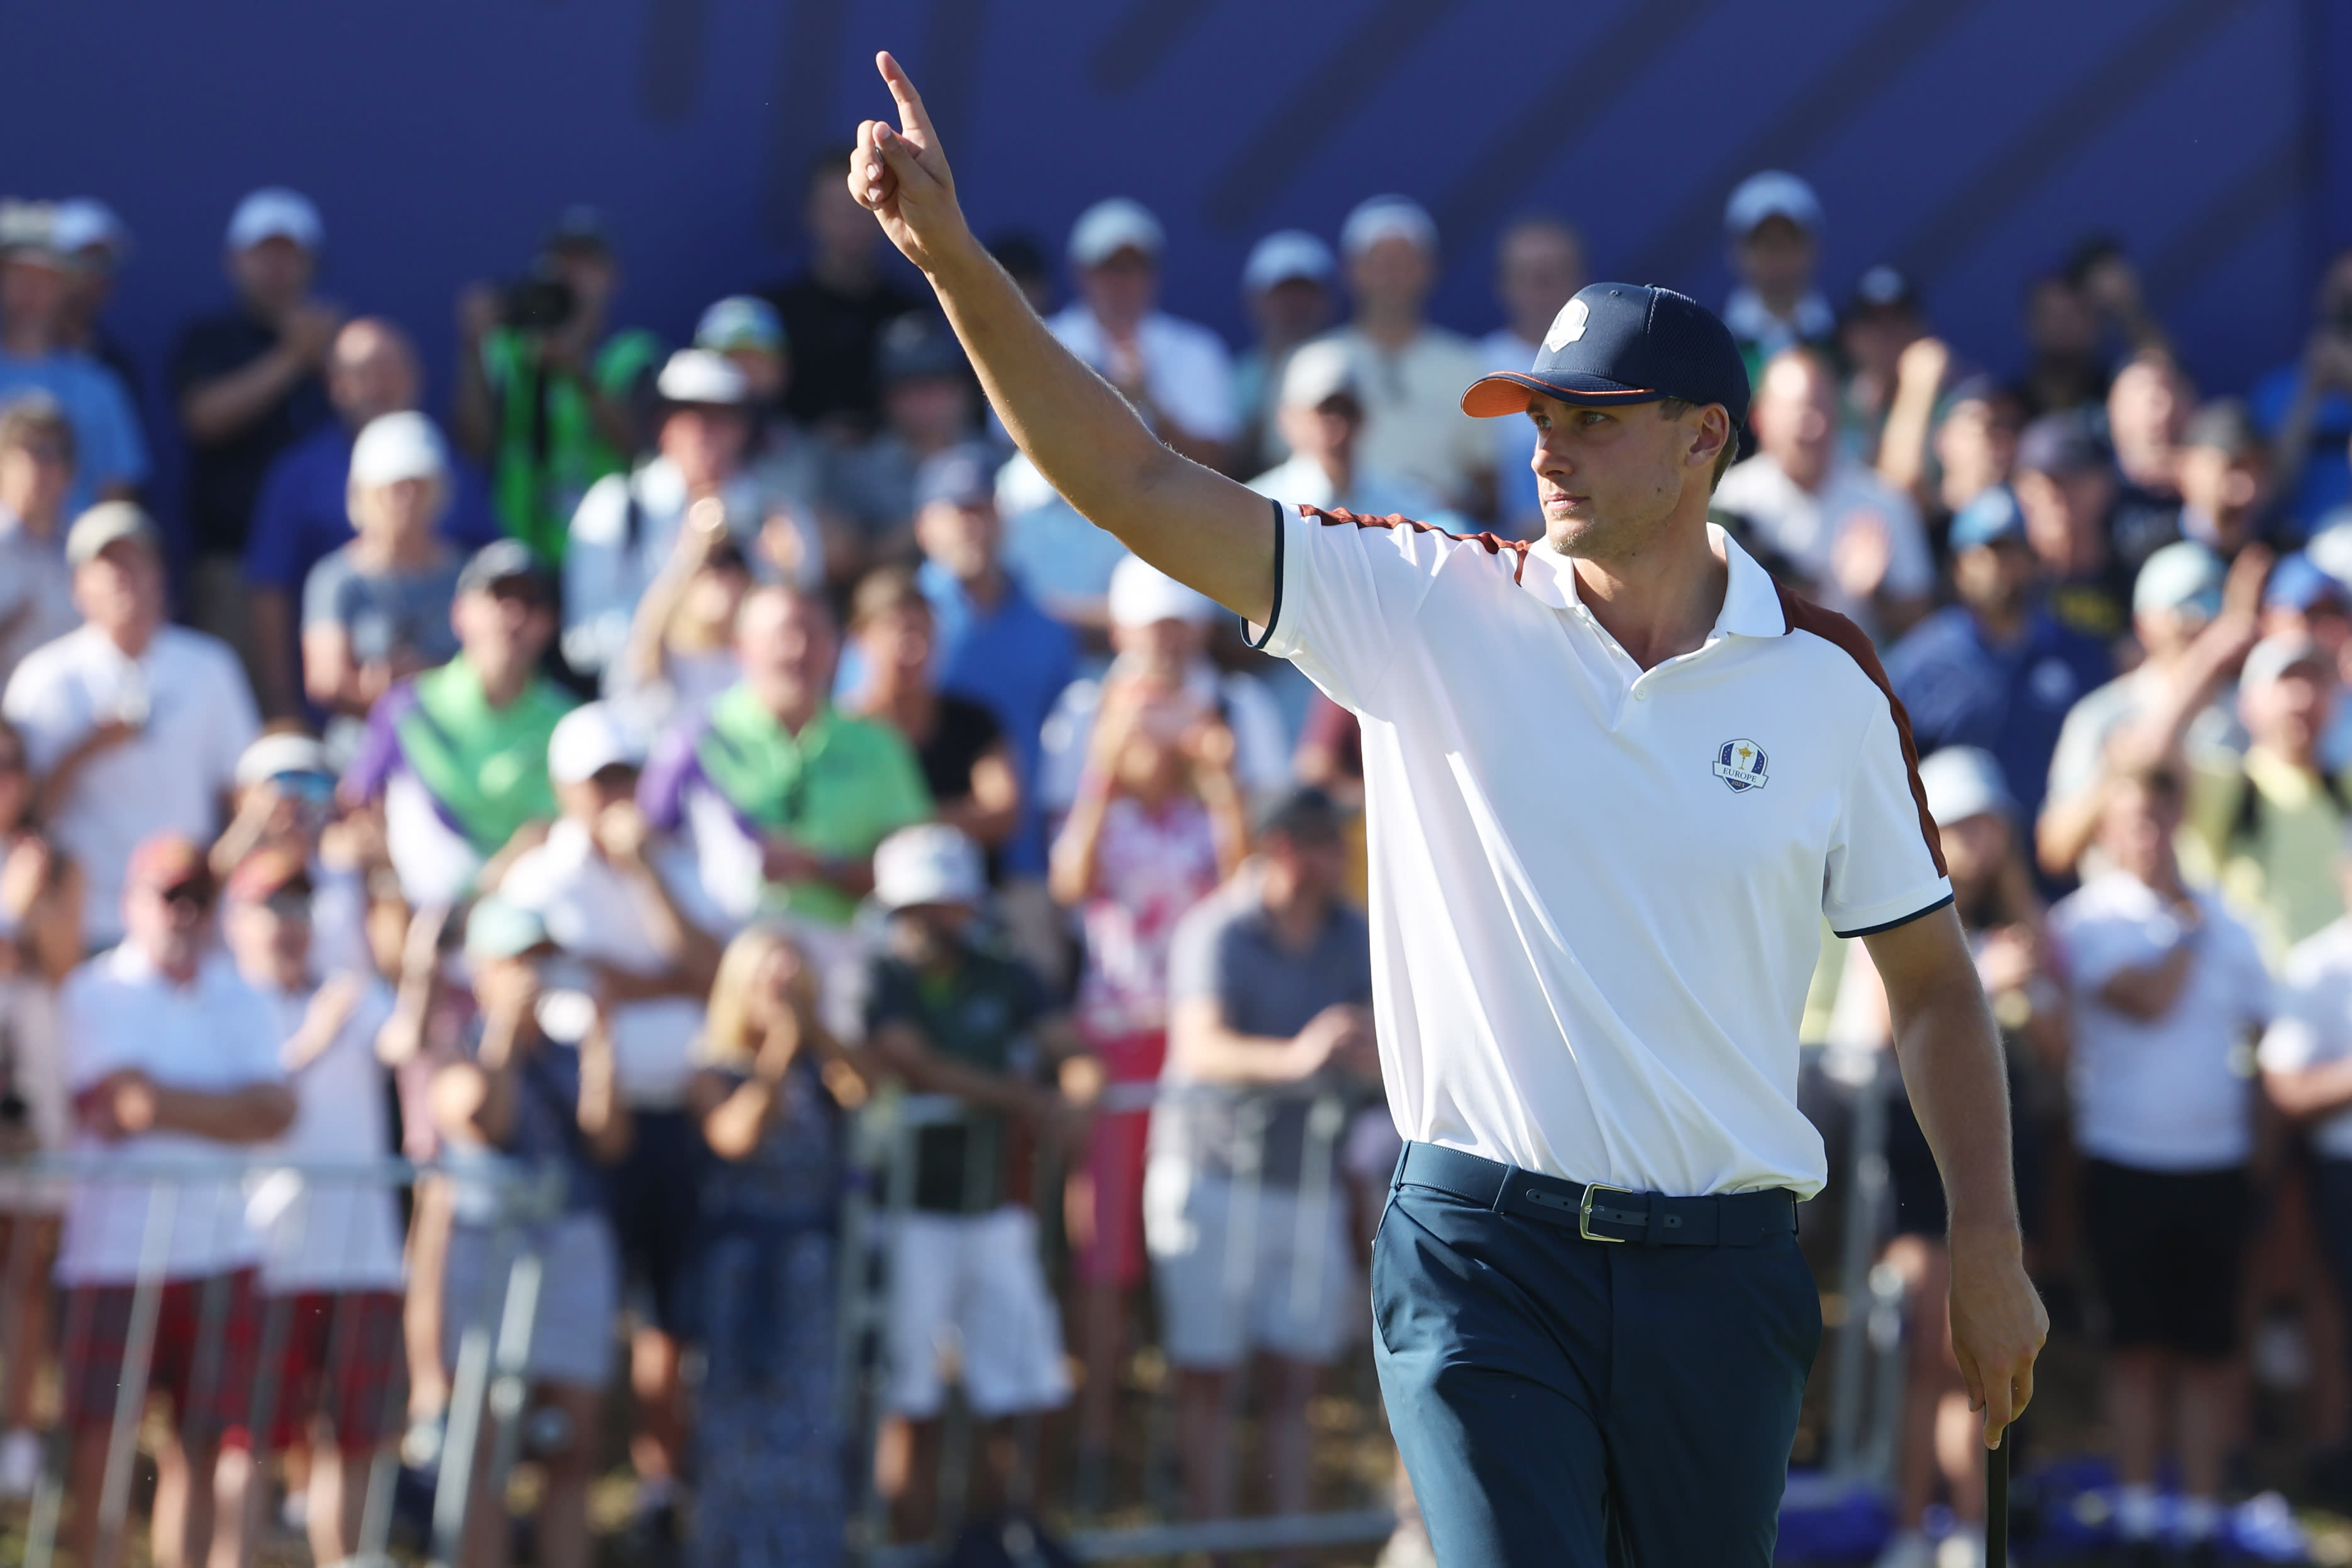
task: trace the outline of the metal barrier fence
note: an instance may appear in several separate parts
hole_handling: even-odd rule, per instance
[[[49,1155],[0,1163],[8,1176],[39,1185],[135,1194],[142,1205],[140,1246],[100,1489],[97,1563],[123,1563],[141,1427],[152,1389],[173,1245],[184,1190],[278,1183],[281,1194],[408,1190],[429,1177],[464,1185],[488,1227],[491,1260],[474,1310],[461,1321],[428,1545],[432,1563],[455,1564],[474,1482],[477,1448],[487,1442],[491,1457],[483,1489],[500,1497],[517,1455],[540,1263],[534,1226],[558,1212],[561,1184],[499,1161],[420,1165],[404,1161],[294,1162],[262,1152],[225,1147],[216,1158],[174,1160],[97,1154]],[[290,1293],[262,1295],[245,1424],[257,1447],[264,1446],[290,1392],[280,1384],[294,1296]],[[48,1435],[28,1521],[25,1568],[48,1568],[58,1551],[70,1434],[61,1426]],[[398,1459],[389,1442],[374,1453],[360,1513],[356,1563],[386,1563]],[[216,1273],[206,1279],[188,1383],[194,1388],[211,1388],[224,1374],[232,1346],[218,1327],[227,1310],[228,1277]],[[12,1224],[0,1277],[16,1283],[31,1265],[32,1227]],[[16,1346],[18,1324],[0,1321],[0,1346]],[[295,1247],[310,1205],[292,1205]],[[351,1345],[344,1323],[330,1324],[329,1344]],[[5,1312],[22,1311],[26,1294],[11,1289]]]
[[[562,1208],[561,1182],[497,1162],[293,1163],[263,1152],[225,1151],[218,1161],[136,1162],[109,1155],[49,1156],[0,1164],[0,1170],[43,1181],[143,1187],[149,1194],[122,1378],[110,1428],[100,1520],[104,1539],[120,1542],[125,1530],[173,1220],[173,1183],[241,1178],[396,1192],[438,1177],[488,1201],[493,1264],[454,1335],[456,1349],[427,1552],[435,1565],[457,1563],[468,1509],[476,1504],[476,1453],[488,1450],[480,1488],[500,1500],[522,1447],[533,1321],[543,1273],[541,1226]],[[839,1237],[836,1371],[851,1492],[850,1555],[871,1568],[911,1568],[937,1549],[934,1543],[893,1544],[873,1462],[889,1379],[890,1236],[915,1207],[916,1141],[922,1131],[964,1121],[966,1108],[946,1096],[880,1096],[855,1120]],[[1841,1272],[1848,1308],[1830,1343],[1830,1471],[1853,1484],[1883,1487],[1891,1475],[1904,1373],[1901,1281],[1875,1261],[1888,1208],[1884,1146],[1892,1055],[1879,1052],[1846,1089],[1853,1120],[1844,1185]],[[1227,1289],[1246,1299],[1264,1256],[1254,1229],[1268,1184],[1268,1138],[1279,1110],[1303,1104],[1293,1244],[1280,1251],[1293,1310],[1321,1310],[1321,1270],[1357,1265],[1328,1255],[1335,1237],[1352,1248],[1358,1238],[1332,1218],[1349,1203],[1342,1147],[1356,1103],[1320,1085],[1265,1087],[1244,1094],[1134,1083],[1108,1089],[1101,1111],[1138,1113],[1189,1095],[1213,1096],[1235,1112],[1232,1225],[1224,1237]],[[1181,1517],[1169,1376],[1149,1390],[1141,1436],[1143,1498],[1114,1524],[1082,1510],[1067,1543],[1082,1561],[1311,1548],[1376,1542],[1391,1534],[1396,1516],[1375,1485],[1332,1511],[1202,1520]],[[52,1433],[31,1513],[26,1568],[49,1568],[58,1542],[66,1436]],[[961,1403],[950,1403],[940,1475],[941,1517],[952,1521],[970,1485],[975,1426]],[[360,1562],[384,1562],[396,1460],[388,1450],[376,1455],[361,1515]],[[1057,1517],[1070,1517],[1071,1475],[1043,1476],[1039,1423],[1024,1423],[1015,1504],[1044,1500]],[[266,1317],[253,1391],[253,1429],[268,1433],[276,1405],[283,1313],[274,1327]],[[1052,1150],[1042,1150],[1033,1183],[1048,1253],[1055,1252],[1063,1169]],[[1348,1373],[1367,1408],[1378,1412],[1367,1341],[1354,1342]],[[0,1279],[27,1267],[26,1227],[14,1227]],[[15,1344],[15,1324],[0,1321],[0,1347]]]

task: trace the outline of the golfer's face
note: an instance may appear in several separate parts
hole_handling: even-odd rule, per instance
[[[1680,460],[1694,436],[1683,420],[1665,418],[1654,403],[1612,409],[1574,405],[1539,395],[1528,410],[1537,442],[1531,458],[1550,544],[1568,554],[1601,555],[1643,534],[1677,504],[1685,479]]]

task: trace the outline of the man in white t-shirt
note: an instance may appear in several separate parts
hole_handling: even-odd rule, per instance
[[[1494,504],[1494,437],[1459,408],[1460,389],[1485,368],[1477,344],[1425,320],[1424,308],[1438,278],[1439,239],[1434,221],[1419,204],[1400,195],[1381,195],[1359,204],[1343,224],[1339,245],[1356,311],[1349,324],[1331,335],[1354,356],[1366,418],[1360,445],[1365,462],[1432,492],[1442,504],[1470,516],[1488,516]]]
[[[226,643],[170,623],[162,536],[147,515],[127,502],[106,502],[81,514],[68,534],[66,552],[82,626],[27,656],[9,679],[0,710],[19,730],[41,787],[37,815],[87,879],[83,927],[92,952],[120,942],[125,870],[132,847],[153,833],[170,831],[208,843],[226,820],[236,759],[258,731],[258,718],[243,669]]]
[[[1074,802],[1107,682],[1131,676],[1163,694],[1185,693],[1202,710],[1219,714],[1235,736],[1234,778],[1253,804],[1263,805],[1285,791],[1290,783],[1288,742],[1277,707],[1264,681],[1243,671],[1221,671],[1205,652],[1209,630],[1219,611],[1213,601],[1138,558],[1129,557],[1113,571],[1108,599],[1114,663],[1102,676],[1081,678],[1065,689],[1044,722],[1037,788],[1040,804],[1055,821]]]
[[[2173,1429],[2184,1493],[2179,1528],[2189,1545],[2210,1542],[2220,1529],[2224,1465],[2236,1418],[2237,1312],[2252,1209],[2248,1168],[2253,1154],[2252,1088],[2242,1066],[2245,1045],[2272,1014],[2271,984],[2255,936],[2216,899],[2183,885],[2171,845],[2185,815],[2186,782],[2174,766],[2133,769],[2109,783],[2099,835],[2111,868],[2053,908],[2050,924],[2072,991],[2074,1143],[2085,1157],[2083,1230],[2111,1323],[2106,1395],[2122,1483],[2116,1522],[2126,1542],[2151,1542],[2158,1528],[2157,1475],[2168,1395],[2178,1403]]]
[[[1375,1351],[1391,1419],[1440,1561],[1506,1568],[1598,1568],[1610,1560],[1763,1568],[1771,1556],[1790,1447],[1820,1326],[1818,1291],[1795,1242],[1796,1202],[1825,1183],[1826,1152],[1796,1104],[1797,1021],[1818,956],[1820,921],[1867,940],[1890,996],[1897,1053],[1949,1194],[1954,1352],[1993,1442],[2027,1401],[2046,1320],[2022,1268],[1999,1046],[1911,763],[1906,726],[1866,640],[1849,622],[1786,594],[1705,515],[1748,401],[1748,377],[1724,324],[1680,294],[1618,283],[1591,284],[1563,309],[1532,372],[1480,378],[1459,406],[1530,420],[1548,535],[1530,546],[1276,504],[1171,453],[1047,333],[964,223],[936,133],[903,70],[881,56],[901,123],[864,122],[845,183],[933,285],[1015,437],[1072,504],[1158,566],[1234,610],[1361,721],[1370,870],[1371,994],[1390,1108],[1407,1138],[1371,1261]]]
[[[306,1168],[272,1172],[253,1192],[247,1217],[265,1239],[260,1279],[263,1344],[280,1352],[267,1440],[268,1452],[305,1445],[311,1454],[306,1522],[312,1552],[320,1564],[349,1561],[359,1553],[361,1516],[372,1470],[403,1426],[404,1382],[403,1228],[394,1191],[377,1165],[393,1156],[384,1055],[413,1051],[422,1031],[421,1006],[399,1012],[392,988],[371,971],[348,969],[322,975],[312,964],[312,889],[306,858],[283,848],[262,849],[236,867],[225,889],[224,932],[240,977],[266,1002],[296,1103],[293,1123],[271,1149]]]
[[[65,504],[77,465],[74,428],[59,405],[44,394],[32,394],[0,405],[0,689],[26,653],[71,631],[79,622],[72,600],[71,574],[64,557]]]
[[[1277,428],[1291,451],[1290,458],[1248,481],[1253,489],[1279,500],[1327,509],[1343,509],[1366,516],[1406,515],[1445,525],[1458,521],[1440,508],[1433,495],[1411,480],[1397,479],[1358,460],[1365,414],[1355,359],[1341,343],[1328,339],[1301,346],[1288,357],[1274,413]]]
[[[632,1341],[632,1384],[638,1405],[630,1449],[639,1479],[638,1510],[646,1531],[671,1536],[687,1438],[679,1373],[685,1292],[699,1185],[699,1132],[685,1105],[696,1040],[729,921],[705,890],[695,853],[685,843],[653,832],[634,798],[650,742],[609,702],[572,710],[557,724],[549,742],[549,770],[561,813],[542,845],[520,856],[499,885],[502,899],[537,916],[565,959],[586,965],[606,1003],[617,1091],[634,1128],[627,1152],[612,1174],[610,1212],[625,1276],[643,1284],[653,1309]]]
[[[1221,465],[1241,428],[1234,403],[1232,358],[1223,342],[1210,329],[1161,312],[1157,304],[1165,234],[1156,216],[1133,200],[1115,196],[1090,206],[1072,227],[1067,248],[1077,299],[1047,323],[1063,345],[1110,382],[1171,447],[1212,466]]]
[[[81,1181],[70,1198],[56,1278],[65,1290],[64,1423],[70,1436],[67,1543],[80,1563],[101,1563],[100,1501],[109,1472],[111,1427],[121,1414],[139,1281],[160,1280],[146,1390],[168,1394],[172,1419],[156,1455],[158,1481],[150,1534],[158,1568],[197,1568],[206,1561],[238,1562],[252,1464],[245,1447],[259,1341],[256,1270],[263,1247],[247,1217],[241,1171],[226,1152],[279,1136],[292,1121],[296,1101],[282,1079],[276,1016],[210,941],[216,887],[202,852],[186,837],[163,833],[135,847],[120,899],[125,937],[119,946],[75,970],[60,992],[61,1024],[76,1121],[75,1152],[128,1164],[163,1163],[171,1173]],[[169,1204],[168,1223],[154,1219],[160,1204]]]
[[[1587,280],[1582,240],[1574,228],[1555,217],[1538,214],[1519,217],[1506,227],[1496,241],[1494,293],[1507,314],[1505,322],[1478,342],[1485,370],[1517,370],[1533,362],[1551,322]],[[1537,478],[1528,461],[1532,442],[1512,421],[1494,423],[1497,531],[1511,538],[1538,537],[1543,528]]]
[[[1933,561],[1916,508],[1839,446],[1837,379],[1817,353],[1802,348],[1784,351],[1768,363],[1757,392],[1753,421],[1759,452],[1725,475],[1715,505],[1746,521],[1760,545],[1785,559],[1822,605],[1854,620],[1882,647],[1888,646],[1925,613],[1935,580]]]

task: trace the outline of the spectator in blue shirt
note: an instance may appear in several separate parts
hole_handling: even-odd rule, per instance
[[[73,428],[78,463],[65,503],[65,516],[74,517],[100,500],[131,500],[149,472],[145,441],[127,391],[112,373],[86,354],[68,346],[64,336],[77,263],[56,247],[52,208],[16,203],[0,213],[0,402],[33,390],[46,393],[61,407]]]
[[[333,342],[328,366],[329,394],[338,417],[287,449],[271,466],[263,482],[243,559],[250,594],[259,692],[266,713],[277,718],[301,713],[297,611],[311,568],[356,537],[347,503],[351,461],[357,432],[381,416],[417,408],[422,379],[414,348],[398,326],[379,318],[362,318],[343,326]],[[484,482],[471,466],[453,458],[448,466],[448,502],[437,526],[440,536],[467,554],[500,536]]]
[[[2299,362],[2279,367],[2255,383],[2250,399],[2254,416],[2272,441],[2278,496],[2288,517],[2307,531],[2326,513],[2352,500],[2352,459],[2347,459],[2347,442],[2352,436],[2352,246],[2337,251],[2324,273],[2315,303],[2315,322]]]
[[[2038,814],[2061,726],[2076,700],[2107,681],[2114,670],[2106,645],[2062,625],[2036,602],[2037,559],[2026,538],[2025,521],[2011,491],[1997,487],[1969,504],[1955,518],[1949,537],[1958,604],[1931,615],[1895,646],[1886,661],[1889,681],[1907,711],[1922,755],[1947,745],[1979,746],[1996,757],[2025,821]]]

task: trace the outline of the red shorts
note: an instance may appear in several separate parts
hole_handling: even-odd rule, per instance
[[[1074,1215],[1076,1241],[1073,1259],[1079,1279],[1089,1284],[1110,1284],[1125,1289],[1139,1285],[1145,1275],[1146,1258],[1142,1223],[1142,1189],[1150,1113],[1149,1108],[1104,1113],[1094,1121],[1083,1166],[1082,1213]],[[1154,1031],[1108,1038],[1088,1038],[1088,1047],[1103,1063],[1111,1084],[1156,1081],[1166,1055],[1165,1032]]]
[[[184,1436],[246,1447],[251,1397],[259,1359],[259,1312],[255,1271],[249,1268],[222,1274],[167,1281],[163,1286],[146,1390],[169,1395],[174,1426]],[[104,1428],[113,1421],[124,1374],[136,1287],[128,1284],[76,1286],[67,1292],[63,1356],[65,1423],[72,1429]]]
[[[403,1329],[403,1296],[397,1291],[355,1290],[265,1296],[261,1304],[265,1340],[281,1344],[280,1367],[270,1418],[270,1448],[281,1451],[310,1432],[313,1420],[322,1419],[330,1426],[335,1448],[346,1454],[368,1452],[396,1436],[404,1426],[406,1369]]]

